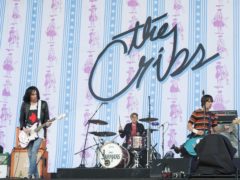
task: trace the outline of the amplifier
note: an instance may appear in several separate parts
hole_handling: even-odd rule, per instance
[[[228,124],[232,123],[232,122],[236,117],[237,119],[238,114],[237,116],[237,111],[235,110],[224,110],[222,111],[211,111],[212,113],[216,115],[218,120],[219,124]]]
[[[14,148],[11,154],[11,164],[10,173],[10,177],[19,178],[29,177],[28,176],[28,174],[29,162],[27,149],[18,148]],[[43,150],[44,149],[39,149],[37,156],[37,162],[39,159],[38,168],[39,175],[41,178],[48,179],[50,178],[50,174],[47,173],[48,165],[48,152]]]

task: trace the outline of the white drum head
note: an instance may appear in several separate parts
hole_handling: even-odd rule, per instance
[[[123,155],[122,150],[120,146],[114,143],[108,143],[104,145],[100,148],[100,151],[98,151],[98,155],[99,161],[102,166],[106,168],[113,168],[117,166],[121,162]]]

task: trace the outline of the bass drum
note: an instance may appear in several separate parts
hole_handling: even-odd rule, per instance
[[[115,143],[109,142],[100,147],[100,149],[98,152],[98,159],[103,168],[126,168],[128,165],[130,160],[130,156],[128,150],[121,146]]]

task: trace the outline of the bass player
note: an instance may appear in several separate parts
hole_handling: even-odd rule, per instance
[[[180,153],[183,155],[181,156],[186,156],[190,155],[191,156],[195,156],[193,143],[192,145],[191,142],[195,141],[194,140],[193,138],[198,139],[198,137],[202,137],[204,136],[212,133],[212,130],[215,134],[215,132],[219,132],[219,130],[217,127],[218,123],[215,114],[214,114],[209,111],[212,107],[213,99],[211,95],[203,95],[201,99],[201,106],[202,108],[196,110],[192,113],[188,122],[187,129],[192,133],[189,135],[190,141],[186,141],[184,144],[177,148],[174,144],[172,147],[176,153]],[[187,144],[190,143],[189,145]]]

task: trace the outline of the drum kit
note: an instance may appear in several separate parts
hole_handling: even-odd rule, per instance
[[[160,129],[155,129],[147,128],[145,135],[141,136],[137,135],[138,136],[132,136],[130,140],[130,144],[125,147],[120,145],[112,140],[112,141],[107,142],[101,138],[115,136],[117,133],[109,131],[92,131],[88,133],[98,137],[97,141],[94,137],[95,143],[94,145],[84,149],[85,150],[97,145],[96,152],[96,167],[109,168],[139,168],[146,167],[146,168],[150,167],[151,162],[153,158],[159,157],[154,145],[153,147],[151,144],[151,133],[158,131]],[[109,124],[105,121],[97,119],[89,120],[89,123],[97,125],[105,125]],[[157,121],[157,118],[143,118],[138,121],[149,123],[149,128],[152,121]],[[102,142],[99,141],[102,140]]]
[[[130,146],[129,144],[125,147],[120,145],[114,141],[114,137],[112,141],[108,142],[105,141],[99,142],[94,138],[96,144],[92,145],[92,146],[86,147],[86,143],[88,138],[88,134],[91,134],[100,138],[103,137],[108,137],[115,136],[117,133],[109,131],[103,131],[99,132],[95,131],[89,132],[90,124],[101,125],[107,125],[108,122],[98,119],[92,119],[97,112],[103,104],[109,104],[106,102],[102,102],[90,118],[87,123],[87,132],[85,138],[83,150],[80,151],[74,154],[82,153],[82,158],[79,167],[85,167],[85,160],[86,150],[95,146],[97,146],[96,151],[96,167],[109,168],[138,168],[142,167],[149,168],[151,167],[152,160],[160,158],[160,154],[156,151],[155,146],[157,145],[151,146],[151,133],[158,131],[160,129],[152,129],[151,124],[159,119],[151,117],[150,110],[150,96],[148,96],[149,109],[149,113],[147,118],[139,119],[139,121],[143,122],[148,123],[148,127],[145,133],[141,136],[139,135],[131,137]],[[163,145],[164,143],[164,137],[163,139]],[[161,124],[162,127],[165,128]],[[164,147],[163,150],[164,153]]]

